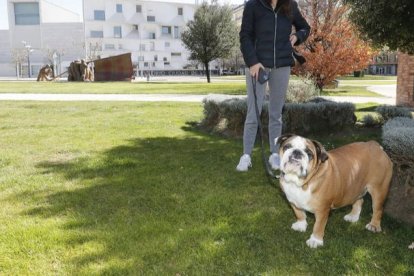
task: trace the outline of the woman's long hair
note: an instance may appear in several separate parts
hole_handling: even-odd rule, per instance
[[[284,14],[290,17],[291,15],[291,0],[278,0],[277,3],[276,10],[279,9]],[[266,0],[269,5],[271,6],[271,4],[272,0]]]

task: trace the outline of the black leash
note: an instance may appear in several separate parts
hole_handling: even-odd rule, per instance
[[[277,176],[272,172],[266,159],[265,152],[263,137],[263,130],[261,121],[259,111],[257,100],[256,86],[257,82],[255,77],[252,77],[253,91],[255,102],[255,108],[256,116],[258,124],[259,132],[258,131],[260,141],[261,143],[261,148],[262,160],[266,174],[268,180],[270,185],[273,187],[278,188],[274,182],[272,180],[280,178]]]

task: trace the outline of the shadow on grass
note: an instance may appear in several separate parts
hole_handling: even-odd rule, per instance
[[[408,261],[401,250],[394,246],[399,240],[390,234],[373,235],[363,230],[363,224],[350,225],[342,220],[345,211],[337,212],[328,224],[327,232],[328,240],[324,248],[316,251],[306,247],[305,240],[310,236],[310,229],[305,233],[295,233],[289,228],[294,218],[282,194],[268,185],[259,164],[247,174],[236,173],[233,166],[238,159],[239,147],[230,141],[199,136],[187,138],[164,138],[136,139],[127,144],[90,157],[63,161],[49,161],[38,164],[41,173],[49,175],[63,175],[70,183],[46,199],[45,205],[27,211],[26,215],[42,217],[64,217],[66,222],[64,230],[67,234],[68,261],[73,268],[73,273],[126,274],[215,274],[304,273],[318,274],[381,273],[393,272],[397,266],[406,267]],[[383,267],[384,253],[387,257],[387,265]],[[364,223],[368,220],[367,213],[363,219]],[[400,230],[404,235],[409,230]],[[313,225],[312,217],[309,222]]]

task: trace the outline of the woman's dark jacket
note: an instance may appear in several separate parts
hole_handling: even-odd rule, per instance
[[[262,63],[264,67],[271,68],[275,68],[294,65],[294,60],[292,56],[292,48],[290,40],[290,36],[292,32],[292,25],[296,28],[296,35],[298,39],[295,46],[305,41],[308,36],[310,31],[310,27],[299,11],[297,2],[292,0],[290,9],[291,13],[290,17],[281,11],[280,5],[276,6],[275,10],[264,0],[249,0],[245,5],[243,15],[241,29],[239,34],[240,38],[240,46],[246,65],[249,67],[258,63]]]

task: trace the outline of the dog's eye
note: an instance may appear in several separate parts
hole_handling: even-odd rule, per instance
[[[284,153],[286,151],[292,147],[289,143],[287,146],[286,144],[283,148]]]
[[[312,151],[308,150],[305,151],[308,156],[309,160],[312,160],[313,159],[313,155]]]

